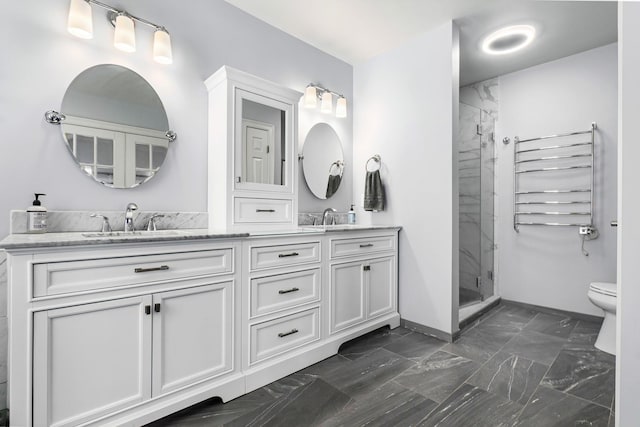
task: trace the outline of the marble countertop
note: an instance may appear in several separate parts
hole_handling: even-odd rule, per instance
[[[91,245],[154,242],[164,242],[188,240],[240,238],[294,234],[318,233],[348,231],[359,231],[389,229],[398,229],[402,227],[390,225],[362,225],[342,224],[340,225],[314,226],[302,226],[293,228],[272,230],[232,231],[201,229],[185,229],[150,231],[138,231],[126,234],[122,231],[109,233],[91,232],[69,232],[34,234],[11,234],[0,242],[0,248],[7,249],[19,249]]]

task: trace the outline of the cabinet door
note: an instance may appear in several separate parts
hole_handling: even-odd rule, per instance
[[[365,320],[365,289],[363,271],[363,265],[360,261],[355,263],[337,264],[332,265],[331,270],[331,332],[335,332],[361,322]]]
[[[34,314],[33,398],[34,425],[41,426],[48,425],[65,426],[78,424],[132,405],[150,398],[151,317],[145,313],[145,306],[151,303],[150,295],[38,312]]]
[[[156,294],[153,299],[153,396],[157,396],[198,381],[220,375],[233,370],[233,280],[227,282]]]
[[[396,295],[395,297],[396,282],[395,267],[395,257],[390,258],[377,259],[364,263],[369,267],[367,272],[368,292],[367,318],[375,317],[389,312],[394,311]]]

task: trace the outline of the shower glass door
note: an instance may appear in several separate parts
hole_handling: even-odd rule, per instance
[[[461,103],[458,140],[459,214],[459,275],[460,279],[459,298],[459,305],[462,306],[483,300],[493,295],[494,233],[494,202],[495,150],[494,131],[495,125],[493,117],[481,109]]]

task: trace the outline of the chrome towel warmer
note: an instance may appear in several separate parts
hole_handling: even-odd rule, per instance
[[[518,233],[521,225],[569,226],[587,227],[591,230],[593,223],[594,201],[594,182],[595,132],[597,126],[594,121],[589,130],[525,139],[514,138],[514,165],[513,182],[514,186],[513,209],[513,228]],[[588,188],[536,188],[524,191],[519,190],[521,176],[532,174],[544,174],[553,171],[573,171],[580,173],[588,172],[589,183]],[[536,218],[550,216],[577,218],[584,218],[585,222],[580,220],[563,222],[523,221],[522,217]],[[590,134],[590,141],[576,141],[562,142],[562,138]],[[549,139],[555,139],[559,142],[539,147],[524,144]],[[558,211],[537,211],[534,205],[558,207]],[[588,193],[588,201],[586,198],[576,200],[568,197]],[[534,157],[522,156],[523,153],[535,153],[542,152],[542,157]],[[532,195],[544,195],[547,199],[539,199]],[[518,210],[525,206],[531,207],[527,210]],[[587,206],[588,210],[579,208],[579,206]],[[591,232],[584,232],[581,228],[581,234],[588,234]],[[571,210],[561,210],[562,206]],[[581,163],[576,164],[574,159]],[[581,160],[587,160],[584,164]]]

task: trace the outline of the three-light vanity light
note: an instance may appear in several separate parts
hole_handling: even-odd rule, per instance
[[[108,11],[107,18],[115,26],[114,39],[114,47],[125,52],[136,52],[135,21],[155,29],[153,46],[153,57],[156,62],[163,64],[169,64],[173,63],[170,35],[164,27],[130,14],[125,11],[116,9],[108,5],[95,0],[71,0],[68,19],[68,31],[75,36],[86,39],[93,39],[93,30],[92,9],[91,5],[95,5]]]
[[[329,114],[333,113],[333,96],[337,96],[335,115],[339,118],[345,118],[347,115],[347,103],[346,98],[342,95],[312,83],[310,83],[305,90],[304,101],[303,103],[305,108],[316,108],[317,106],[318,100],[320,100],[320,111],[323,113]]]

